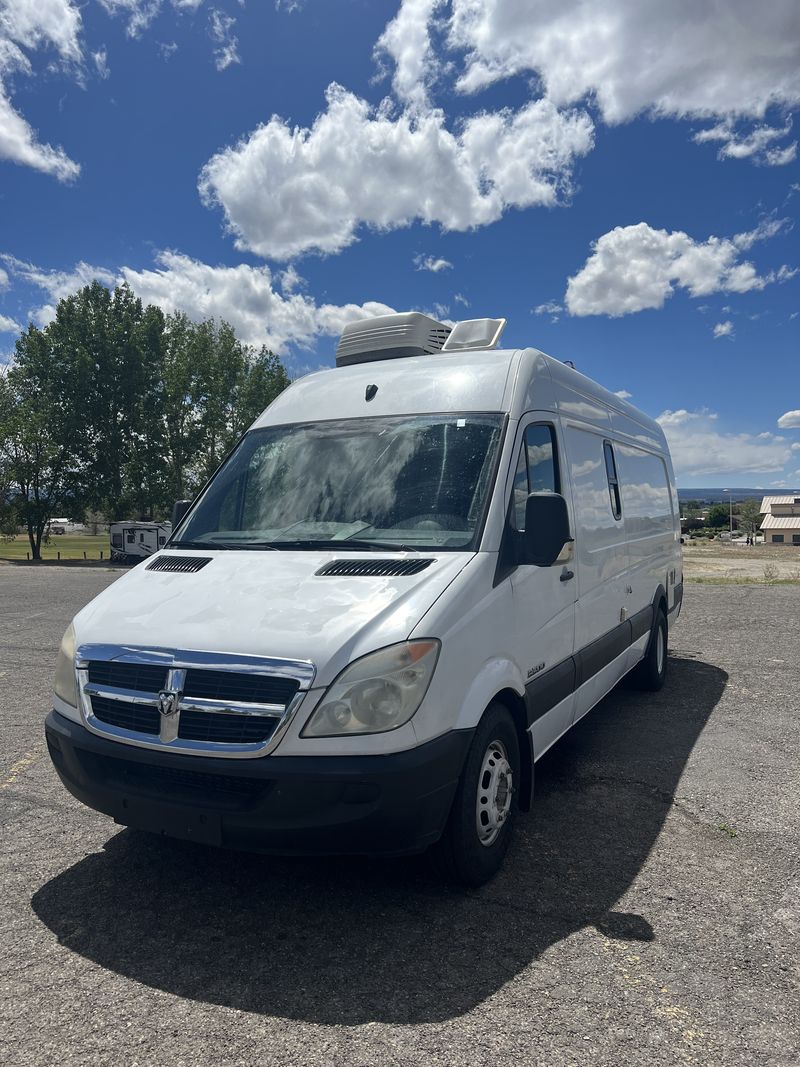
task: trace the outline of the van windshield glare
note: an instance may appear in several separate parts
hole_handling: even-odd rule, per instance
[[[170,547],[266,549],[427,549],[454,550],[474,547],[487,500],[503,424],[502,414],[470,414],[376,417],[265,427],[248,432],[211,482]]]

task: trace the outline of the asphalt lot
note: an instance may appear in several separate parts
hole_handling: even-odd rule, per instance
[[[800,1061],[800,870],[800,685],[800,590],[796,587],[688,585],[683,616],[672,632],[669,684],[654,697],[618,688],[537,766],[537,802],[500,877],[482,890],[465,892],[438,885],[423,861],[286,860],[216,851],[124,830],[80,805],[61,788],[46,756],[42,732],[58,640],[73,613],[117,575],[104,570],[0,567],[0,847],[1,851],[0,1062],[7,1067],[32,1064],[247,1065],[499,1064],[578,1065],[700,1064],[797,1066]]]

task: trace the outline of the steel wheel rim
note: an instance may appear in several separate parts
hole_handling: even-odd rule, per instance
[[[659,626],[657,634],[656,659],[657,671],[659,675],[663,672],[664,667],[665,653],[664,631],[662,626]]]
[[[476,826],[478,838],[482,845],[489,847],[494,843],[501,832],[510,812],[513,794],[513,775],[505,747],[501,741],[493,740],[487,747],[482,763],[478,781],[476,804]]]

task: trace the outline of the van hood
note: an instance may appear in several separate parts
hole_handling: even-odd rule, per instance
[[[327,686],[350,661],[374,650],[406,639],[438,597],[468,562],[474,553],[419,553],[419,557],[434,561],[417,575],[396,577],[322,576],[315,572],[336,558],[348,561],[410,558],[406,555],[323,551],[223,551],[201,553],[211,561],[196,573],[153,571],[142,563],[107,588],[74,618],[77,644],[98,643],[245,654],[312,661],[317,669],[314,687]],[[188,559],[200,553],[180,551],[180,558]]]

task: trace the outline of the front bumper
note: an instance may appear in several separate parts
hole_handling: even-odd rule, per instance
[[[204,843],[281,854],[372,854],[395,855],[422,851],[438,839],[444,828],[473,732],[456,730],[409,751],[377,756],[271,756],[245,761],[154,752],[101,738],[52,710],[47,718],[45,730],[50,757],[65,787],[79,800],[121,824]]]

